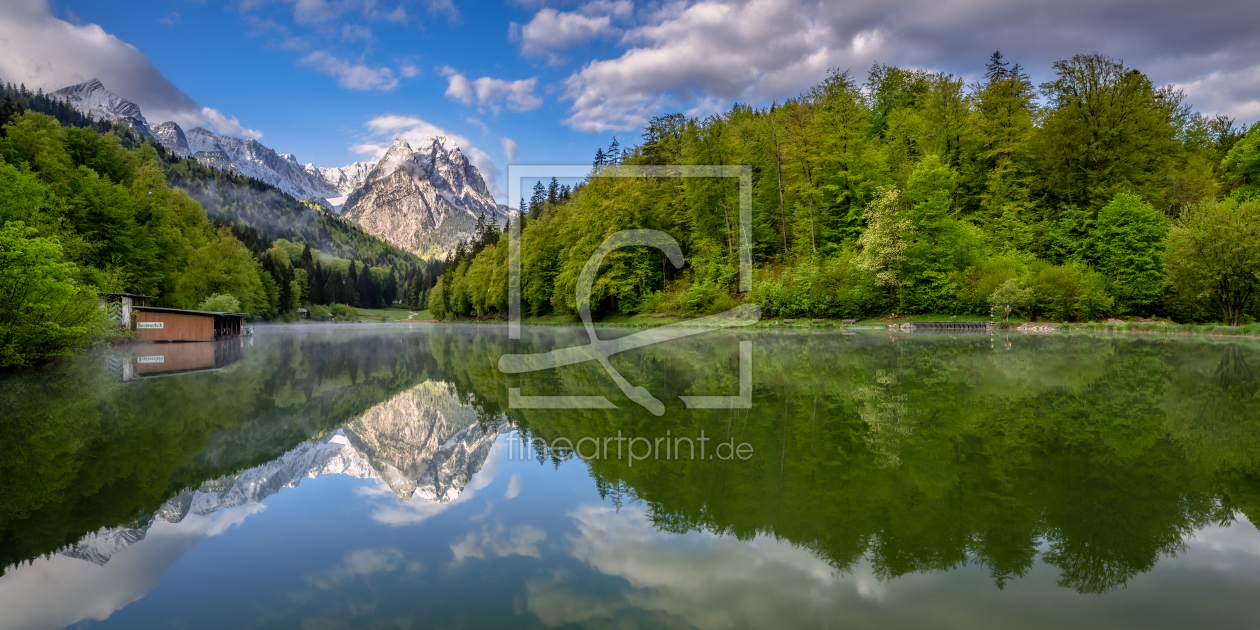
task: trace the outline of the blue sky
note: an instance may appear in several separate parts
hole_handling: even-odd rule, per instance
[[[397,136],[412,138],[437,132],[453,136],[496,191],[503,191],[506,164],[586,162],[616,134],[624,145],[635,143],[646,118],[673,110],[700,116],[727,110],[734,101],[763,106],[799,93],[824,78],[829,68],[850,68],[860,80],[873,62],[936,70],[976,79],[994,48],[1025,67],[1037,83],[1051,78],[1053,61],[1091,50],[1119,58],[1161,83],[1177,83],[1200,112],[1226,114],[1248,124],[1260,118],[1260,13],[1255,0],[1213,0],[1192,4],[1174,0],[849,0],[840,3],[811,0],[515,0],[479,3],[444,0],[144,0],[124,4],[84,0],[6,0],[0,6],[0,79],[51,90],[95,77],[119,95],[139,103],[151,123],[174,119],[187,129],[198,124],[229,135],[256,136],[267,146],[320,166],[339,166],[375,156]]]

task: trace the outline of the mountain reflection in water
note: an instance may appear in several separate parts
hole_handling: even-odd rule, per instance
[[[237,577],[265,594],[276,579],[289,590],[251,601],[294,625],[317,609],[354,627],[409,619],[425,625],[764,627],[771,625],[887,625],[893,619],[929,621],[946,608],[967,608],[968,625],[1029,625],[1068,602],[1102,626],[1176,626],[1187,619],[1231,625],[1260,611],[1244,592],[1260,586],[1260,535],[1249,523],[1260,516],[1258,349],[1253,342],[1153,337],[930,335],[891,333],[785,335],[768,332],[724,333],[613,356],[617,371],[667,404],[659,419],[623,397],[597,364],[506,377],[493,367],[503,352],[534,352],[583,343],[579,330],[534,329],[514,343],[497,327],[302,326],[261,329],[255,344],[220,369],[124,382],[95,356],[0,381],[0,400],[17,421],[0,424],[0,438],[15,446],[0,456],[0,549],[7,574],[0,578],[0,605],[37,627],[94,619],[144,626],[175,594],[154,586],[162,579],[190,586],[212,561],[189,551],[213,539],[217,563],[237,563],[272,577]],[[553,440],[626,436],[699,438],[709,438],[747,443],[755,450],[749,461],[582,459]],[[754,406],[748,410],[685,410],[677,396],[734,394],[739,340],[754,341]],[[530,395],[605,395],[617,410],[508,409],[508,388]],[[19,605],[53,581],[101,600],[58,614],[72,591]],[[262,568],[240,541],[287,550]],[[316,570],[298,549],[327,548],[336,567]],[[217,613],[220,626],[251,618],[241,601]],[[535,440],[527,460],[507,456],[517,432]],[[64,577],[85,561],[97,563],[97,581]],[[322,474],[350,481],[286,491]],[[462,606],[462,589],[484,594],[485,605]]]

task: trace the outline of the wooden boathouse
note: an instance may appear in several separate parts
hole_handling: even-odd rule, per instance
[[[213,341],[244,336],[248,334],[249,330],[244,323],[248,313],[226,313],[143,306],[133,306],[132,311],[132,327],[138,340],[152,342],[190,342]]]

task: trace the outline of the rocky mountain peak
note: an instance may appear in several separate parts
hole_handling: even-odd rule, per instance
[[[79,84],[66,87],[51,93],[52,97],[69,102],[78,111],[97,120],[110,121],[129,118],[145,127],[144,135],[148,135],[147,123],[137,104],[111,93],[99,79],[94,78]]]
[[[179,126],[173,121],[168,121],[155,126],[151,128],[151,132],[157,141],[169,149],[177,156],[183,158],[191,157],[192,153],[189,148],[185,134]]]

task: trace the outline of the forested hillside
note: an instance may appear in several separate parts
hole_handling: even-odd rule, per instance
[[[527,314],[574,313],[576,277],[592,252],[611,232],[631,228],[663,229],[679,241],[688,262],[676,270],[655,250],[621,250],[604,260],[591,303],[595,312],[690,314],[723,310],[743,300],[758,303],[767,316],[857,317],[917,313],[986,315],[1010,304],[1016,315],[1057,320],[1093,320],[1119,315],[1168,316],[1180,321],[1249,321],[1256,316],[1260,239],[1260,124],[1248,130],[1225,117],[1196,114],[1174,86],[1156,87],[1143,73],[1097,53],[1055,62],[1053,80],[1035,87],[1022,69],[993,54],[982,81],[969,85],[956,76],[875,65],[863,83],[849,72],[834,71],[819,86],[765,110],[741,105],[702,120],[675,113],[650,120],[637,147],[598,153],[593,171],[628,165],[743,164],[752,166],[753,291],[738,294],[737,184],[734,180],[591,178],[567,194],[535,192],[522,231],[522,307]],[[459,250],[426,298],[434,314],[445,317],[496,316],[506,311],[506,233],[492,233]]]
[[[342,303],[372,307],[387,305],[397,295],[397,277],[422,264],[419,260],[319,210],[311,209],[263,184],[203,167],[192,160],[179,160],[151,142],[143,142],[127,127],[89,121],[63,103],[6,85],[0,117],[0,367],[26,364],[61,354],[102,334],[106,328],[96,302],[98,292],[129,292],[153,296],[158,306],[244,312],[266,319],[291,317],[301,303]],[[185,186],[217,209],[213,223],[197,199],[178,186]]]
[[[252,227],[273,238],[301,242],[338,258],[362,260],[373,265],[403,268],[422,265],[421,259],[363,231],[360,227],[312,201],[300,201],[270,185],[252,178],[204,166],[192,159],[179,159],[166,152],[168,185],[187,191],[189,195],[200,203],[212,219],[222,219],[239,225]]]

